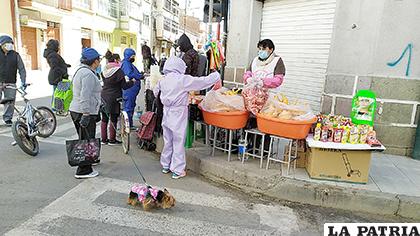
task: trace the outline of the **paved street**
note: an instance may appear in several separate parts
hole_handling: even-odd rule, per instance
[[[100,172],[100,177],[87,180],[77,180],[73,177],[75,169],[68,166],[65,153],[64,141],[76,137],[70,118],[59,117],[57,132],[49,139],[40,139],[40,154],[36,157],[27,156],[19,148],[9,145],[13,140],[9,128],[0,125],[0,172],[2,176],[0,182],[0,234],[10,235],[190,235],[321,235],[324,222],[371,222],[398,221],[399,219],[381,217],[293,204],[284,204],[238,192],[205,180],[191,173],[186,178],[179,180],[172,180],[169,175],[161,174],[157,155],[141,151],[136,147],[133,139],[131,155],[143,171],[150,184],[167,188],[175,196],[177,203],[173,209],[148,212],[126,205],[127,194],[131,186],[140,179],[129,157],[122,154],[120,147],[103,146],[101,164],[95,168]],[[48,105],[49,97],[33,100],[34,105]]]

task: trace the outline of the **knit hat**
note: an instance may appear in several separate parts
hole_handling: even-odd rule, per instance
[[[10,36],[6,35],[1,35],[0,38],[0,45],[2,45],[6,43],[12,43],[13,45],[13,40]]]
[[[86,60],[89,61],[97,58],[101,56],[95,49],[91,48],[84,48],[82,51],[82,60]]]

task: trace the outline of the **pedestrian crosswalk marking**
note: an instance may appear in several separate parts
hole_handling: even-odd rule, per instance
[[[84,220],[92,220],[114,225],[152,231],[164,234],[185,235],[197,234],[214,235],[280,235],[289,235],[297,230],[297,218],[292,209],[286,207],[268,206],[261,204],[255,204],[254,208],[248,212],[258,214],[260,221],[260,227],[248,227],[227,225],[219,223],[201,221],[193,218],[187,218],[177,217],[176,214],[165,214],[165,210],[161,210],[160,214],[152,212],[148,212],[130,207],[124,208],[123,207],[111,206],[102,203],[94,202],[107,191],[113,191],[126,194],[133,184],[127,181],[98,177],[98,178],[86,180],[53,202],[23,224],[5,234],[7,235],[48,235],[44,233],[39,232],[43,226],[54,223],[52,222],[61,217],[71,217]],[[209,194],[190,192],[177,189],[170,189],[170,191],[176,198],[177,202],[215,208],[228,211],[236,211],[240,212],[247,209],[246,204],[239,200],[226,197],[221,197]],[[176,213],[176,208],[171,210],[172,213]]]

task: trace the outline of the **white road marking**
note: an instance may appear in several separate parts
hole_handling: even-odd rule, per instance
[[[94,202],[97,198],[107,191],[113,191],[126,194],[133,184],[127,181],[98,177],[98,178],[86,180],[57,199],[21,225],[5,234],[8,236],[13,235],[48,235],[38,231],[44,225],[64,216],[87,220],[92,220],[104,223],[147,230],[164,234],[187,235],[195,234],[218,235],[263,235],[270,234],[273,228],[278,230],[276,234],[290,235],[291,231],[297,229],[297,218],[292,209],[286,207],[270,206],[257,204],[253,210],[247,212],[258,214],[262,226],[266,225],[270,231],[266,231],[263,226],[255,229],[238,226],[232,226],[194,219],[190,219],[179,217],[169,214],[158,214],[130,208],[126,208],[111,206],[105,204]],[[176,189],[169,189],[176,197],[177,202],[202,206],[219,208],[219,209],[232,211],[245,209],[245,203],[235,199],[207,194],[190,192]]]

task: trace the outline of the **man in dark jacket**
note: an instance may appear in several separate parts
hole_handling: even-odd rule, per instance
[[[150,73],[150,68],[152,61],[152,56],[150,47],[148,47],[146,42],[144,42],[144,44],[142,46],[142,54],[143,60],[144,70],[146,73]]]
[[[2,99],[4,92],[4,99],[11,100],[3,105],[5,106],[4,110],[3,119],[7,126],[11,126],[14,110],[14,104],[16,96],[16,89],[17,75],[17,71],[19,71],[21,81],[21,85],[24,90],[26,87],[26,72],[24,64],[20,56],[14,49],[14,44],[12,38],[6,35],[2,35],[4,36],[0,36],[0,44],[1,48],[0,53],[0,99]],[[14,87],[14,88],[6,88],[8,87]]]
[[[182,57],[183,61],[187,64],[187,68],[185,72],[186,75],[196,76],[200,76],[198,71],[199,61],[199,56],[197,51],[193,49],[193,45],[192,45],[190,40],[186,34],[182,34],[178,40],[177,43],[179,47],[180,51],[184,53]]]
[[[48,78],[49,84],[53,86],[53,99],[54,97],[54,92],[57,85],[60,82],[64,79],[68,79],[68,73],[67,68],[71,66],[70,65],[65,63],[64,59],[58,54],[59,50],[59,41],[54,39],[50,39],[47,43],[46,48],[43,55],[46,59],[50,67],[50,72],[49,70]]]

